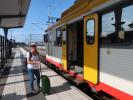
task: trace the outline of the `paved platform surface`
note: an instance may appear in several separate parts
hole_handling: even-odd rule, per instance
[[[92,99],[77,88],[71,84],[66,80],[62,77],[60,76],[45,65],[44,64],[40,64],[42,65],[43,75],[47,75],[50,79],[51,85],[51,90],[50,95],[45,96],[40,92],[34,95],[30,93],[29,85],[29,81],[27,72],[25,66],[23,65],[24,57],[26,56],[27,52],[21,48],[17,48],[13,51],[13,55],[14,57],[10,60],[8,61],[8,65],[7,69],[8,71],[3,74],[3,75],[0,79],[0,100],[92,100]],[[34,84],[36,88],[36,80],[34,83]],[[9,74],[7,77],[8,72],[9,70]]]

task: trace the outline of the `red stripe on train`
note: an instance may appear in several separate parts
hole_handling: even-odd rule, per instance
[[[62,65],[61,64],[54,61],[50,59],[46,58],[46,60],[52,64],[53,64],[57,67],[62,67]]]

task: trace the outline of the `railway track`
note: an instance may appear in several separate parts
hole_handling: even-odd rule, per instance
[[[93,93],[91,89],[86,82],[81,81],[83,82],[81,82],[74,77],[70,75],[65,72],[60,71],[59,69],[55,67],[51,64],[46,61],[44,55],[41,55],[40,53],[40,59],[42,63],[46,65],[57,73],[61,76],[67,80],[72,84],[74,85],[82,91],[93,99],[96,100],[118,100],[113,97],[109,95],[102,91],[96,92],[93,91]],[[31,50],[27,47],[24,47],[22,48],[28,52]],[[38,49],[38,53],[39,51],[41,49]]]

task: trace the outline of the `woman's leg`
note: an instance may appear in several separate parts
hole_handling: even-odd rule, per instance
[[[37,79],[37,85],[39,89],[40,87],[40,74],[39,69],[35,69],[34,72],[35,75]]]
[[[31,90],[34,90],[33,85],[34,80],[34,76],[33,69],[28,69],[29,79],[30,86]]]

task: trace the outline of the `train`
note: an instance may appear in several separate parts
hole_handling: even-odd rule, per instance
[[[46,30],[44,36],[44,40],[46,52],[46,61],[53,65],[61,71],[65,72],[72,75],[80,80],[84,80],[92,90],[94,90],[97,92],[102,91],[110,95],[116,99],[125,100],[133,100],[133,0],[77,0],[73,5],[61,14],[61,18],[55,23],[49,26]]]

